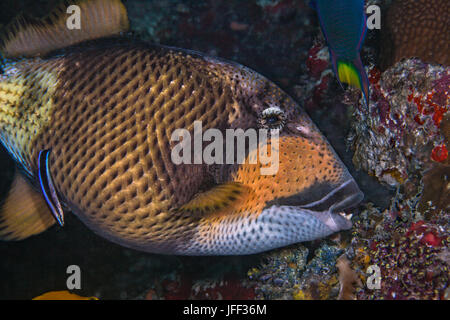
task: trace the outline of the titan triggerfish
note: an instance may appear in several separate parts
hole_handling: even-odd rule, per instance
[[[364,196],[345,166],[322,134],[296,102],[272,82],[256,72],[239,64],[188,50],[147,43],[125,34],[129,27],[127,12],[120,0],[76,1],[81,13],[81,30],[68,30],[66,6],[59,7],[42,21],[17,20],[4,32],[0,51],[5,58],[0,77],[0,141],[20,168],[0,212],[0,237],[5,240],[19,240],[44,231],[57,222],[63,227],[65,214],[72,213],[97,234],[123,246],[154,253],[189,255],[234,255],[255,253],[299,242],[314,240],[351,227],[351,222],[342,211],[359,203]],[[246,146],[243,163],[174,163],[172,153],[176,143],[171,138],[178,128],[193,134],[199,121],[204,130],[215,129],[219,132],[267,129],[276,132],[255,147]],[[261,175],[262,162],[251,163],[263,146],[277,153],[277,172]]]

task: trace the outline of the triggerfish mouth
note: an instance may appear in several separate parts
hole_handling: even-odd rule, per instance
[[[348,84],[361,90],[363,94],[365,103],[368,107],[369,101],[369,81],[360,57],[360,52],[367,30],[367,20],[364,10],[365,0],[312,0],[311,3],[316,10],[318,14],[322,31],[326,39],[329,49],[334,72],[339,82]]]
[[[65,214],[72,212],[89,228],[104,238],[127,247],[154,253],[189,255],[235,255],[256,253],[299,242],[322,238],[339,231],[350,229],[352,224],[343,210],[357,205],[364,197],[355,181],[325,138],[297,103],[268,79],[241,65],[187,50],[146,43],[123,35],[129,27],[126,9],[119,0],[75,1],[81,11],[81,30],[66,28],[67,7],[60,6],[44,20],[27,23],[22,19],[12,24],[3,35],[0,51],[5,58],[0,76],[0,140],[19,167],[11,189],[0,210],[0,237],[4,240],[20,240],[42,232],[54,224],[65,225]],[[262,163],[174,163],[171,155],[175,143],[171,138],[176,129],[185,129],[192,134],[199,120],[204,129],[230,130],[271,129],[277,131],[255,147],[246,146],[245,159],[257,157],[260,147],[276,146],[278,170],[271,174],[261,175]]]

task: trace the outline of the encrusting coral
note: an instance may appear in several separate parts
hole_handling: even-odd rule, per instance
[[[429,63],[437,63],[445,65],[450,65],[449,45],[450,41],[450,1],[446,0],[396,0],[389,6],[385,15],[384,24],[381,30],[382,41],[381,52],[381,68],[384,70],[404,58],[411,58],[415,57]]]

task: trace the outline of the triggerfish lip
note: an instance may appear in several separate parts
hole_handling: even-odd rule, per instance
[[[330,234],[332,233],[351,229],[352,225],[351,220],[338,213],[334,213],[330,211],[322,212],[318,212],[306,210],[302,209],[302,214],[310,214],[322,222],[325,226],[329,228]]]
[[[350,179],[331,191],[320,199],[311,203],[299,206],[302,208],[308,209],[312,211],[319,211],[317,212],[327,211],[335,213],[343,210],[349,208],[356,206],[364,197],[363,193],[362,193],[357,184],[353,179]]]
[[[272,207],[267,211],[279,211],[282,215],[289,211],[291,215],[296,215],[304,221],[310,221],[311,225],[315,225],[319,224],[323,226],[317,229],[317,235],[310,234],[308,239],[301,240],[311,240],[315,238],[319,238],[324,236],[323,232],[330,234],[344,230],[351,229],[352,223],[349,216],[345,215],[343,210],[355,207],[363,200],[364,196],[357,184],[353,179],[349,179],[318,200],[308,204],[298,205],[293,204],[292,202],[288,205],[280,203]],[[289,199],[292,201],[295,197]]]
[[[357,184],[353,179],[349,179],[323,197],[323,198],[310,204],[297,207],[299,214],[306,215],[311,215],[321,221],[324,225],[328,227],[331,233],[349,229],[353,226],[350,220],[341,212],[345,209],[354,207],[361,202],[364,196]]]

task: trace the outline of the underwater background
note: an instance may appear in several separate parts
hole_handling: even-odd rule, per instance
[[[67,266],[78,265],[81,269],[81,290],[76,290],[77,294],[105,299],[401,299],[449,299],[449,192],[448,177],[450,173],[447,147],[450,138],[449,105],[450,74],[449,67],[449,4],[448,0],[408,1],[367,1],[366,5],[376,4],[382,8],[381,30],[369,30],[361,53],[371,84],[370,108],[363,107],[358,89],[342,90],[333,73],[316,13],[305,0],[125,0],[133,36],[156,43],[195,50],[241,63],[257,71],[276,83],[304,108],[335,149],[365,194],[365,200],[353,212],[353,229],[327,238],[249,256],[214,257],[187,257],[150,254],[124,248],[97,236],[72,215],[67,214],[64,228],[54,227],[41,234],[19,242],[0,242],[0,299],[30,299],[45,292],[66,289]],[[0,4],[0,25],[6,25],[21,11],[36,17],[43,16],[60,1],[4,0]],[[6,196],[13,177],[15,165],[2,146],[0,150],[0,199]],[[367,267],[377,265],[381,271],[381,289],[367,289]]]

